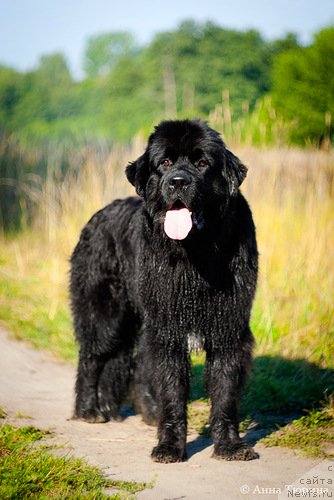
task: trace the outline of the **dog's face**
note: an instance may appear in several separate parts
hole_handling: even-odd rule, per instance
[[[227,204],[230,198],[238,193],[239,186],[245,177],[247,170],[237,157],[227,150],[219,134],[201,120],[185,120],[183,121],[166,121],[157,126],[154,133],[150,136],[145,153],[137,160],[129,165],[126,170],[128,179],[136,188],[138,194],[144,198],[147,210],[154,222],[162,225],[168,237],[175,240],[182,240],[195,231],[200,231],[206,224],[210,223],[210,214],[220,213]]]

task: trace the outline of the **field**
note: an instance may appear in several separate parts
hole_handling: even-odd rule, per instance
[[[231,147],[249,168],[248,176],[242,188],[252,208],[257,229],[260,258],[260,276],[251,322],[256,341],[255,359],[252,380],[244,394],[242,412],[245,429],[251,421],[273,424],[281,423],[286,417],[302,415],[303,410],[328,404],[334,385],[334,354],[333,350],[334,324],[333,290],[334,280],[334,154],[322,151],[280,148],[272,149],[258,149],[242,147]],[[134,194],[124,175],[124,168],[128,161],[139,156],[145,145],[140,136],[129,147],[115,147],[108,152],[93,148],[85,157],[81,168],[71,169],[59,180],[50,174],[45,183],[29,183],[21,188],[34,203],[32,222],[15,235],[2,235],[0,251],[0,320],[19,339],[27,339],[38,348],[46,348],[56,355],[72,362],[76,359],[77,350],[73,339],[68,300],[68,260],[82,227],[94,212],[114,198]],[[194,357],[194,378],[191,408],[192,424],[199,431],[206,432],[207,406],[201,383],[204,356]]]

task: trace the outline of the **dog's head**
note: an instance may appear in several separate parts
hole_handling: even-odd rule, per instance
[[[167,121],[160,123],[150,137],[144,154],[134,162],[128,165],[126,172],[127,178],[135,187],[137,192],[145,201],[147,210],[153,220],[163,225],[165,232],[171,239],[180,240],[185,239],[191,231],[200,230],[205,224],[210,222],[210,215],[226,206],[230,198],[237,195],[241,183],[246,175],[247,169],[236,156],[227,149],[219,134],[204,122],[200,120],[185,120],[183,121]]]

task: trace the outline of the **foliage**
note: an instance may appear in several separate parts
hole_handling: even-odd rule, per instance
[[[217,130],[221,133],[227,143],[238,144],[261,147],[276,146],[284,146],[289,142],[290,132],[292,128],[291,124],[281,116],[277,115],[276,111],[273,106],[271,97],[268,95],[256,102],[255,107],[252,112],[248,112],[248,106],[245,107],[243,115],[236,121],[231,121],[231,110],[228,102],[224,98],[222,103],[216,105],[214,110],[209,114],[209,123]]]
[[[177,29],[157,34],[146,47],[138,47],[131,33],[123,32],[105,33],[88,39],[83,61],[86,78],[79,82],[73,80],[63,55],[55,54],[42,57],[37,70],[22,73],[0,66],[0,133],[10,134],[14,131],[31,142],[69,138],[73,141],[88,139],[128,140],[141,130],[147,131],[161,118],[218,116],[228,137],[254,144],[265,144],[293,142],[304,145],[309,142],[328,146],[333,134],[331,123],[333,113],[334,27],[328,27],[315,34],[313,43],[305,48],[299,45],[296,35],[289,33],[285,38],[268,42],[257,31],[251,30],[243,32],[228,30],[210,22],[202,24],[189,20],[181,23]],[[266,103],[270,102],[271,113],[259,111],[268,109]]]
[[[334,114],[334,26],[321,31],[315,35],[313,43],[307,47],[301,47],[279,54],[274,61],[273,78],[273,103],[277,110],[294,123],[294,127],[291,131],[291,140],[303,145],[307,141],[319,144],[323,143],[328,148],[329,141],[333,136],[333,127],[331,127],[331,120]]]
[[[110,73],[110,72],[120,59],[134,52],[135,43],[132,34],[125,32],[117,32],[115,33],[108,33],[91,37],[88,40],[84,58],[83,67],[88,78],[95,78]]]
[[[23,81],[24,77],[19,73],[11,69],[7,68],[3,66],[0,66],[0,123],[3,128],[7,128],[9,123],[11,122],[16,111],[16,108],[21,98]]]
[[[83,62],[87,78],[79,82],[74,81],[69,72],[64,56],[57,54],[42,57],[37,70],[21,73],[0,66],[0,130],[7,134],[14,132],[34,140],[44,141],[46,137],[61,138],[69,136],[93,139],[108,137],[113,140],[128,140],[141,129],[148,129],[159,119],[199,115],[205,118],[221,99],[223,94],[228,97],[229,108],[234,121],[241,117],[245,108],[252,110],[257,100],[265,95],[271,89],[271,70],[273,61],[279,54],[298,44],[291,34],[282,40],[267,42],[254,30],[243,32],[224,29],[210,22],[201,24],[185,20],[176,30],[157,34],[148,46],[139,48],[130,33],[122,32],[108,33],[92,37],[88,40]]]
[[[224,29],[212,23],[199,24],[192,21],[184,21],[176,30],[158,34],[147,47],[139,48],[129,33],[110,33],[93,37],[88,41],[84,62],[87,72],[87,78],[79,82],[73,80],[64,57],[60,54],[43,56],[37,69],[23,74],[0,65],[0,224],[6,231],[16,229],[30,223],[30,214],[34,204],[33,198],[26,194],[36,191],[36,184],[52,176],[60,180],[73,162],[73,157],[84,160],[94,144],[93,149],[106,148],[118,141],[127,142],[139,133],[146,136],[157,121],[166,117],[182,117],[198,115],[209,119],[210,124],[222,132],[226,142],[259,146],[270,145],[283,145],[295,137],[296,124],[284,110],[277,113],[269,93],[273,83],[271,71],[273,63],[283,54],[291,54],[300,49],[296,36],[289,34],[281,40],[268,43],[255,31],[240,32]]]
[[[212,23],[200,25],[191,21],[187,21],[182,23],[177,31],[163,33],[158,35],[143,54],[144,67],[150,68],[150,80],[155,81],[156,90],[164,93],[161,97],[166,99],[168,91],[173,92],[168,87],[174,79],[175,85],[176,111],[182,113],[190,110],[206,116],[216,103],[220,101],[223,90],[229,89],[233,109],[240,115],[242,102],[247,101],[251,105],[255,104],[256,99],[268,90],[269,67],[266,63],[266,59],[270,45],[266,43],[257,31],[240,32],[223,29]]]

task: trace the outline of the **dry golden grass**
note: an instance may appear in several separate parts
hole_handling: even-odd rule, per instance
[[[296,357],[305,357],[324,365],[333,364],[334,302],[334,247],[333,243],[334,227],[334,156],[325,152],[290,149],[252,150],[240,150],[239,155],[250,165],[249,174],[243,189],[251,205],[256,223],[260,256],[260,269],[259,284],[253,318],[254,329],[257,335],[259,352],[268,351]]]
[[[334,321],[333,293],[334,277],[334,155],[330,153],[293,149],[280,149],[260,150],[239,147],[234,149],[240,157],[250,168],[243,190],[252,208],[257,229],[260,258],[260,273],[258,290],[253,312],[252,326],[257,339],[259,353],[277,353],[294,358],[303,357],[325,366],[333,365],[333,343]],[[125,179],[124,168],[128,161],[137,158],[144,148],[144,141],[138,137],[129,148],[116,148],[102,158],[93,151],[78,172],[70,171],[61,183],[48,180],[39,193],[40,201],[32,229],[25,231],[13,240],[5,241],[1,253],[2,264],[1,276],[20,285],[25,284],[36,297],[41,296],[46,300],[49,320],[56,318],[59,309],[67,311],[68,259],[79,236],[80,230],[93,213],[115,198],[133,194],[133,189]]]

